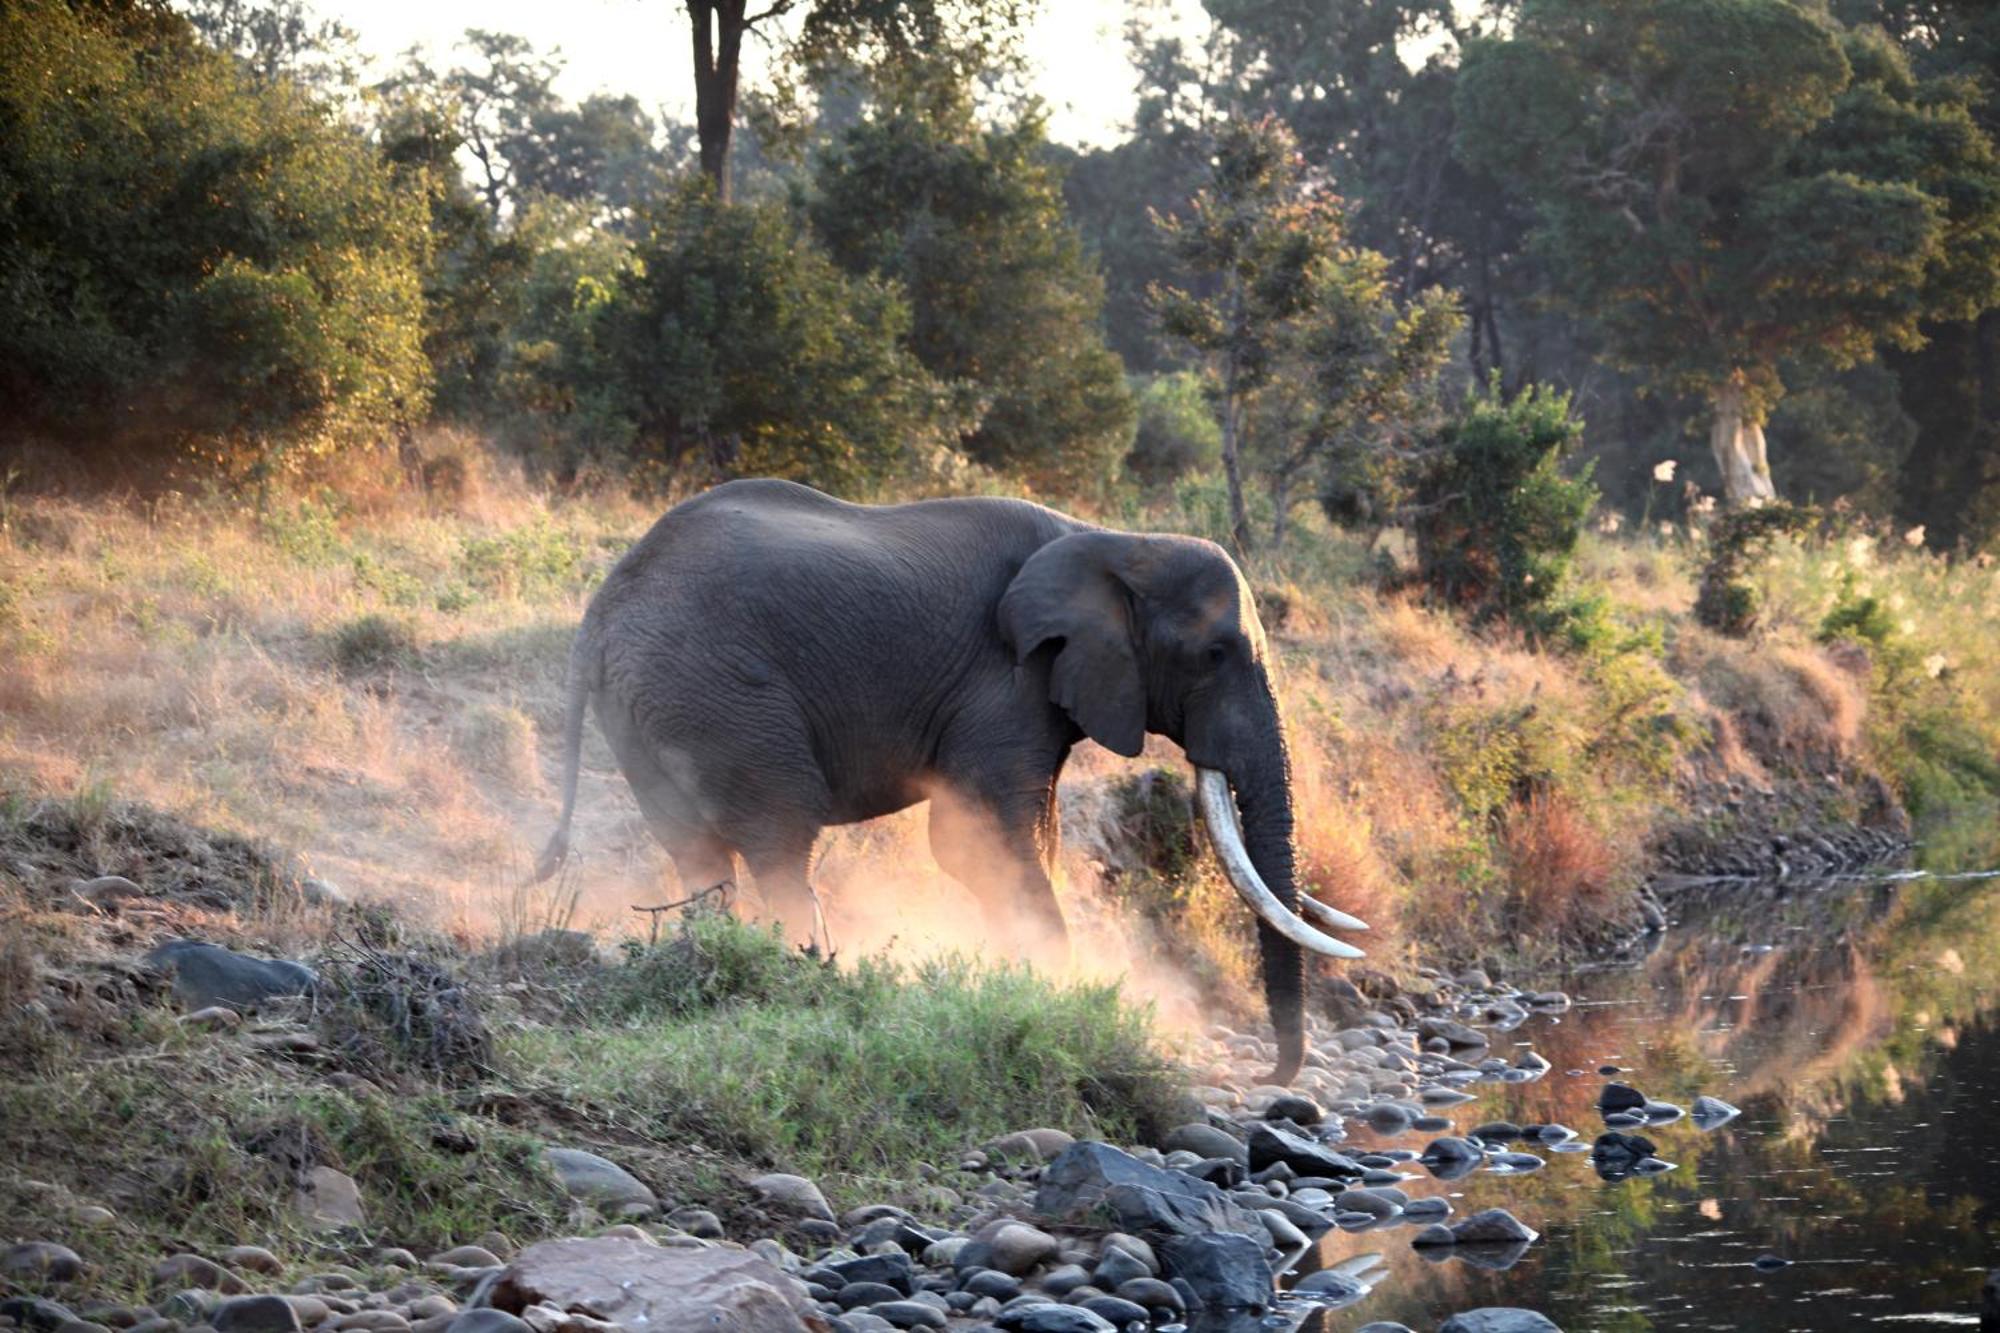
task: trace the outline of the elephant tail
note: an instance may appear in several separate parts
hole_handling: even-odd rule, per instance
[[[562,807],[557,826],[537,862],[530,883],[540,883],[552,877],[567,859],[569,852],[569,832],[576,804],[585,714],[590,697],[598,686],[599,664],[595,638],[587,617],[573,640],[567,671],[567,692],[564,719]]]

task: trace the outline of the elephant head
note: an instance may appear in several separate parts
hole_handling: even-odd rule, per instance
[[[1366,930],[1365,924],[1300,893],[1295,878],[1294,821],[1289,754],[1270,671],[1269,650],[1247,582],[1222,548],[1200,539],[1091,530],[1062,537],[1037,550],[1016,575],[999,604],[999,627],[1020,663],[1048,649],[1050,698],[1087,735],[1118,754],[1137,756],[1149,730],[1181,744],[1197,775],[1197,798],[1214,847],[1231,883],[1256,913],[1266,997],[1281,1053],[1272,1081],[1288,1083],[1303,1057],[1304,948],[1336,957],[1361,957],[1360,951],[1320,932],[1297,915],[1302,905],[1329,925]]]

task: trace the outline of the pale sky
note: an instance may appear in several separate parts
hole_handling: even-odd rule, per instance
[[[675,0],[377,0],[319,0],[314,11],[342,21],[358,33],[364,56],[385,63],[413,44],[427,47],[436,63],[448,65],[464,29],[476,27],[522,35],[543,52],[559,46],[568,66],[557,89],[573,100],[594,92],[629,93],[676,119],[692,122],[692,40],[684,6]],[[1123,34],[1130,0],[1044,0],[1024,44],[1035,73],[1034,90],[1049,106],[1051,138],[1080,145],[1104,145],[1123,139],[1136,100],[1135,75],[1128,61]],[[1169,0],[1167,21],[1186,35],[1199,36],[1208,26],[1198,0]],[[754,39],[745,44],[745,85],[755,83],[764,51]]]

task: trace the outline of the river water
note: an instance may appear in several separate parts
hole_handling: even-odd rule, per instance
[[[1605,1128],[1596,1107],[1605,1065],[1650,1097],[1687,1105],[1703,1092],[1741,1107],[1742,1116],[1707,1132],[1686,1121],[1640,1129],[1678,1169],[1658,1176],[1600,1180],[1586,1153],[1546,1153],[1546,1168],[1520,1177],[1480,1173],[1447,1185],[1412,1164],[1408,1193],[1447,1195],[1458,1214],[1503,1206],[1543,1235],[1512,1268],[1492,1272],[1442,1250],[1413,1251],[1410,1226],[1327,1235],[1299,1266],[1303,1270],[1382,1258],[1387,1272],[1363,1301],[1307,1319],[1307,1333],[1342,1333],[1374,1320],[1395,1320],[1427,1333],[1455,1311],[1507,1305],[1543,1312],[1566,1330],[1799,1330],[1978,1327],[1983,1275],[2000,1261],[2000,879],[1929,877],[1685,888],[1670,904],[1677,923],[1633,964],[1535,981],[1569,990],[1577,1006],[1494,1036],[1493,1054],[1514,1058],[1510,1041],[1532,1046],[1555,1066],[1535,1084],[1474,1086],[1480,1097],[1453,1113],[1458,1132],[1493,1119],[1567,1124],[1585,1146]],[[1421,1147],[1423,1135],[1379,1141],[1363,1130],[1347,1146]],[[1784,1268],[1755,1265],[1768,1254],[1790,1261]]]

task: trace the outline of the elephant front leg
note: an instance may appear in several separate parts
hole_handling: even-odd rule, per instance
[[[940,868],[966,886],[980,902],[989,946],[1006,956],[1032,961],[1046,968],[1062,970],[1070,961],[1067,931],[1049,875],[1057,844],[1052,786],[1032,793],[996,797],[963,791],[945,784],[932,795],[929,819],[929,842]]]

